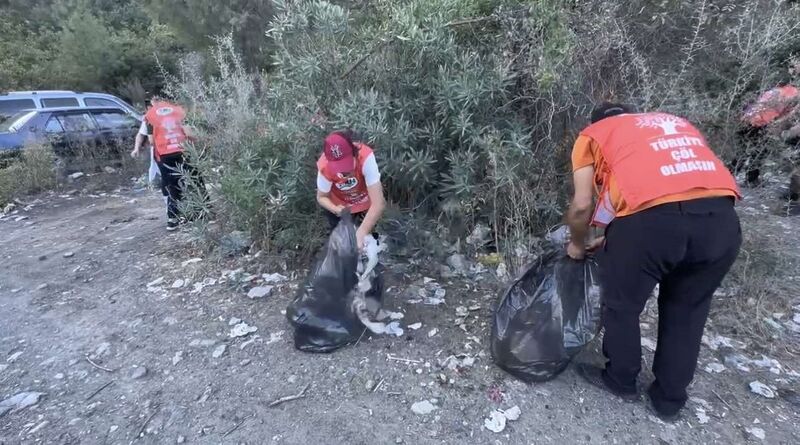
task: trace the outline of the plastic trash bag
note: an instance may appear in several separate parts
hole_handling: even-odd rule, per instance
[[[287,318],[294,328],[294,340],[296,348],[303,351],[321,353],[330,352],[357,341],[364,332],[365,328],[353,306],[353,302],[359,291],[357,287],[359,280],[358,270],[360,258],[356,243],[356,229],[350,212],[344,212],[337,227],[333,231],[325,247],[318,257],[305,285],[300,288],[296,297],[287,309]],[[376,260],[369,281],[369,289],[364,292],[366,299],[379,307],[383,292],[382,267]]]
[[[600,327],[600,291],[597,265],[593,258],[577,261],[568,258],[562,249],[552,249],[528,266],[502,296],[493,318],[491,350],[494,361],[501,368],[525,382],[539,382],[553,379],[566,368],[573,357],[596,336]]]

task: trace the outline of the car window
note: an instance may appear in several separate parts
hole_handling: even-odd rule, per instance
[[[116,102],[111,100],[98,98],[84,98],[84,102],[86,106],[95,106],[106,107],[108,106],[119,107],[119,104]]]
[[[48,98],[44,99],[40,99],[43,107],[52,108],[74,106],[79,106],[77,98]]]
[[[0,100],[0,122],[1,122],[18,112],[23,110],[36,109],[35,102],[31,99],[12,99],[10,100]]]
[[[92,112],[92,113],[101,129],[121,129],[137,127],[139,126],[139,122],[134,118],[125,114],[124,112],[115,110],[109,110],[107,111],[102,111]]]
[[[15,114],[11,116],[3,122],[0,122],[0,132],[14,132],[18,131],[32,118],[37,114],[37,111],[24,111]]]
[[[47,122],[45,126],[45,133],[60,133],[64,132],[62,125],[56,117],[50,117]]]
[[[68,114],[64,114],[57,117],[66,132],[89,131],[96,129],[94,122],[88,113],[72,113]]]

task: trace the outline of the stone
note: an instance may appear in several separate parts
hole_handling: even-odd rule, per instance
[[[110,166],[106,166],[105,165],[104,170],[107,174],[113,174],[117,172],[117,170]]]
[[[258,286],[260,287],[255,287],[251,289],[248,293],[248,297],[252,299],[259,299],[264,298],[270,296],[273,290],[273,286]]]
[[[428,338],[433,337],[438,333],[438,329],[436,328],[432,328],[428,333]]]
[[[139,366],[134,368],[130,375],[131,379],[136,380],[140,379],[146,376],[148,372],[147,368],[143,366]]]
[[[41,397],[45,395],[44,393],[36,392],[22,392],[0,402],[0,417],[9,412],[17,412],[37,404]]]
[[[71,258],[75,256],[75,253],[73,252],[67,252],[63,254],[64,259],[65,258]]]
[[[183,360],[183,351],[179,351],[177,352],[176,352],[172,359],[172,362],[173,366],[178,364],[179,362]]]
[[[218,346],[212,353],[212,357],[216,359],[222,357],[227,349],[227,345],[222,345]]]
[[[408,328],[412,330],[417,330],[421,328],[423,326],[421,322],[419,322],[412,324],[408,325]]]
[[[257,327],[251,326],[244,322],[243,322],[234,326],[231,330],[229,336],[232,338],[243,337],[248,335],[257,331],[258,329]]]
[[[37,286],[36,290],[42,290],[46,289],[49,285],[46,283],[44,283]]]
[[[179,280],[174,281],[172,285],[171,284],[171,288],[176,289],[178,289],[184,287],[185,283],[185,281],[181,279],[177,279]]]
[[[767,385],[759,381],[754,381],[749,384],[750,391],[754,393],[762,396],[766,398],[771,399],[775,398],[777,395],[775,391]]]
[[[422,415],[426,415],[432,412],[438,408],[428,400],[424,400],[419,402],[413,403],[411,409],[415,414]]]
[[[464,255],[460,254],[454,254],[447,258],[446,262],[448,266],[452,269],[452,271],[458,274],[465,275],[468,273],[469,269],[468,261]]]
[[[748,427],[750,428],[746,428],[746,432],[752,436],[760,440],[765,440],[766,436],[765,432],[763,429],[756,427]]]
[[[176,439],[176,443],[178,444],[182,444],[185,443],[185,437],[181,435]]]

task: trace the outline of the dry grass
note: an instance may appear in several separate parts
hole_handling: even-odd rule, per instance
[[[772,354],[800,354],[796,344],[796,336],[780,323],[792,317],[792,307],[799,291],[797,284],[788,279],[796,269],[793,256],[785,254],[785,247],[778,246],[761,232],[752,229],[745,232],[743,243],[739,258],[731,270],[723,287],[727,295],[719,296],[712,307],[711,322],[715,331],[755,345]],[[783,314],[780,320],[775,314]]]
[[[57,177],[55,167],[55,156],[50,148],[39,146],[30,146],[25,149],[19,157],[12,161],[4,168],[0,170],[0,203],[6,203],[17,197],[55,188],[57,184]]]

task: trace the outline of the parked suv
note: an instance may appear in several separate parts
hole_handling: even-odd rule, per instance
[[[69,107],[52,109],[21,111],[0,124],[0,158],[6,160],[19,154],[26,144],[35,143],[50,144],[58,157],[69,157],[77,154],[105,156],[109,155],[117,156],[128,150],[132,145],[142,121],[118,108],[96,107]]]
[[[91,107],[101,107],[116,108],[137,119],[142,120],[142,114],[132,106],[123,100],[113,95],[101,93],[62,91],[23,91],[19,92],[11,92],[4,94],[0,94],[0,123],[20,111],[27,110],[72,107],[86,108]]]

